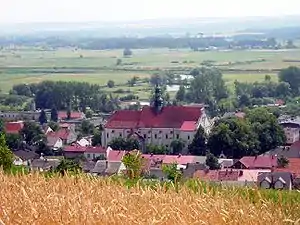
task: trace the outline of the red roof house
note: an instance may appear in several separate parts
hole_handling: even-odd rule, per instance
[[[75,120],[80,119],[84,119],[85,116],[83,112],[78,112],[72,111],[71,114],[71,118],[69,118]],[[64,120],[68,118],[67,112],[65,111],[62,111],[58,112],[58,119],[60,120]]]
[[[23,121],[19,121],[17,122],[9,122],[5,123],[5,124],[4,128],[6,133],[9,134],[19,134],[19,132],[23,129],[24,125],[24,122]]]
[[[245,157],[244,157],[234,164],[233,167],[237,169],[269,169],[276,168],[278,164],[277,161],[277,157],[273,156],[247,156]]]
[[[286,167],[282,168],[276,168],[275,171],[278,172],[289,172],[293,174],[296,178],[300,178],[300,158],[289,158],[289,163]]]
[[[160,113],[155,113],[152,107],[146,106],[140,111],[121,110],[114,113],[109,119],[105,126],[106,128],[115,129],[122,129],[145,128],[176,128],[180,129],[183,125],[183,129],[191,130],[193,127],[192,125],[198,121],[202,114],[202,108],[197,107],[181,106],[168,106],[164,107]]]

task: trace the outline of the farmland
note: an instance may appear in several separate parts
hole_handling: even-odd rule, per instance
[[[300,217],[299,210],[299,194],[295,192],[278,192],[249,189],[242,189],[224,188],[218,189],[193,181],[180,185],[177,191],[172,186],[167,189],[167,185],[155,184],[149,186],[142,184],[127,189],[123,180],[117,181],[111,178],[61,177],[46,178],[38,174],[11,176],[0,173],[0,182],[1,186],[0,199],[1,204],[0,217],[1,224],[123,224],[231,224],[272,224],[276,225],[287,224],[297,224],[296,220]]]
[[[293,65],[300,66],[300,50],[280,50],[276,51],[264,50],[247,51],[249,50],[195,52],[187,49],[180,49],[176,50],[168,49],[149,49],[133,50],[133,57],[123,58],[123,50],[84,50],[70,49],[66,48],[53,50],[46,50],[39,48],[20,48],[16,49],[3,49],[0,53],[0,77],[1,75],[0,89],[5,93],[9,91],[13,85],[21,83],[34,83],[46,80],[59,81],[84,81],[105,86],[108,80],[112,80],[123,88],[128,88],[126,84],[128,80],[135,76],[142,78],[150,77],[154,73],[165,71],[172,71],[177,74],[182,73],[187,73],[193,68],[198,67],[206,63],[210,63],[223,71],[224,78],[227,85],[232,87],[234,80],[246,82],[262,81],[267,73],[271,75],[272,79],[276,81],[277,77],[275,76],[280,69]],[[116,62],[119,58],[121,62],[118,66]]]

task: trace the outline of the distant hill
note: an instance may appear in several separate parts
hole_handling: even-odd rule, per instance
[[[21,35],[54,36],[67,36],[71,35],[77,37],[117,37],[128,36],[133,37],[160,36],[169,35],[174,36],[195,35],[199,33],[203,33],[209,35],[215,34],[230,33],[243,30],[250,31],[264,31],[269,30],[270,34],[274,33],[278,35],[286,32],[294,35],[298,35],[293,33],[295,29],[291,27],[297,27],[300,23],[300,16],[283,16],[279,17],[255,17],[233,18],[201,18],[179,19],[163,19],[122,22],[98,22],[76,23],[40,23],[22,24],[0,25],[0,36],[15,35]]]

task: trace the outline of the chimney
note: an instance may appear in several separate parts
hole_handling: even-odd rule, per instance
[[[150,155],[152,158],[154,154],[152,153]]]
[[[178,154],[178,158],[182,156],[181,154]]]
[[[255,154],[255,161],[258,157],[257,154],[256,156]]]

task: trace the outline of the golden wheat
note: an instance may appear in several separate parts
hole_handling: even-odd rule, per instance
[[[172,190],[166,191],[165,186],[158,186],[155,191],[149,187],[143,188],[136,187],[128,189],[123,185],[117,183],[108,178],[91,179],[86,177],[61,177],[49,178],[36,174],[8,176],[0,172],[0,224],[35,224],[39,225],[64,224],[168,224],[209,224],[213,225],[230,224],[251,224],[255,225],[264,224],[273,224],[271,225],[294,223],[296,219],[300,217],[300,210],[296,208],[290,212],[278,204],[262,200],[254,205],[250,201],[236,194],[230,194],[221,191],[214,194],[208,193],[204,194],[194,193],[189,189],[184,187],[177,192]]]

